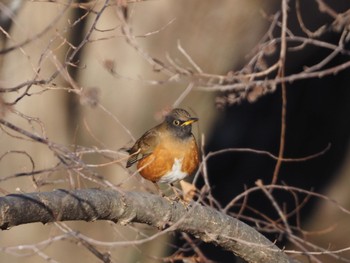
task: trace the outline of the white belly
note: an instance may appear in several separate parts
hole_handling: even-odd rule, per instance
[[[160,179],[158,182],[163,183],[170,183],[184,179],[188,174],[186,173],[181,170],[182,166],[182,159],[175,159],[174,163],[172,167],[172,170],[168,172],[162,177]]]

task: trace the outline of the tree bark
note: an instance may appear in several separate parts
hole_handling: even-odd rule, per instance
[[[117,223],[126,224],[131,222],[144,223],[159,229],[174,228],[170,230],[186,232],[206,242],[210,242],[234,253],[248,262],[267,262],[271,263],[296,262],[288,257],[285,253],[254,229],[242,222],[221,212],[194,202],[186,206],[180,202],[173,202],[161,197],[147,193],[135,192],[121,192],[110,190],[93,189],[71,190],[56,190],[52,192],[21,194],[13,194],[0,198],[0,228],[4,230],[14,226],[28,223],[39,222],[45,223],[58,221],[77,220],[91,221],[100,220],[109,220]]]

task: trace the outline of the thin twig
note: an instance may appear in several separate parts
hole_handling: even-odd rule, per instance
[[[279,147],[278,158],[273,174],[272,180],[272,184],[276,184],[277,180],[278,180],[278,176],[282,162],[284,151],[285,146],[286,126],[287,97],[286,84],[287,83],[283,82],[281,84],[282,99],[281,122],[280,143]],[[288,10],[287,1],[289,0],[282,0],[282,17],[281,40],[281,46],[279,62],[279,70],[278,75],[280,78],[285,76],[285,65],[287,46],[286,38],[287,20],[287,8]]]

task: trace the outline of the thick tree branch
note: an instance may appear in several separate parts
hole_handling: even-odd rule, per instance
[[[0,198],[0,228],[4,230],[17,225],[35,222],[45,223],[58,221],[77,220],[91,221],[98,220],[109,220],[126,224],[130,222],[144,223],[162,229],[186,232],[206,242],[210,242],[234,253],[249,262],[293,262],[286,254],[262,235],[252,228],[238,220],[209,207],[205,207],[197,203],[193,202],[187,207],[180,202],[173,202],[152,194],[137,192],[120,192],[109,190],[91,189],[75,190],[74,191],[58,190],[52,192],[21,194],[13,194]]]

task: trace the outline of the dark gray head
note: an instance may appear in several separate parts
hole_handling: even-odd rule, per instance
[[[186,110],[178,108],[175,108],[166,116],[165,121],[167,124],[167,126],[170,130],[172,132],[177,136],[181,138],[185,138],[191,136],[192,123],[198,121],[198,118],[191,117],[191,116]]]

